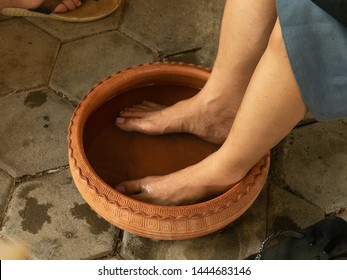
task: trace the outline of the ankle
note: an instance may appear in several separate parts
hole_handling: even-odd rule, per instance
[[[255,152],[256,153],[248,153],[243,146],[237,145],[237,143],[228,143],[224,143],[224,144],[217,152],[218,159],[219,169],[226,174],[236,180],[239,181],[244,178],[247,174],[262,157],[265,153],[264,154]]]
[[[245,177],[248,172],[251,168],[239,166],[237,161],[233,161],[232,159],[226,159],[226,157],[220,155],[219,151],[211,155],[205,163],[209,166],[203,170],[209,170],[211,174],[207,177],[211,178],[210,184],[217,186],[228,186],[233,185],[237,183]]]
[[[218,114],[222,113],[227,111],[228,115],[232,114],[235,116],[238,110],[244,95],[244,89],[235,86],[233,82],[227,82],[222,78],[220,76],[216,77],[211,75],[211,76],[207,83],[201,91],[201,94],[199,94],[201,101],[201,105],[209,111],[212,112],[218,112]]]

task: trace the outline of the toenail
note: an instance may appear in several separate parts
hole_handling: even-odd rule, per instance
[[[123,186],[116,186],[116,188],[115,188],[118,192],[123,193],[125,193],[125,187]]]
[[[117,117],[116,120],[117,123],[124,123],[125,119],[126,118]]]

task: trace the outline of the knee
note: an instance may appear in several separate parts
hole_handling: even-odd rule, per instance
[[[278,18],[271,34],[268,45],[268,49],[279,52],[286,52],[281,28]]]

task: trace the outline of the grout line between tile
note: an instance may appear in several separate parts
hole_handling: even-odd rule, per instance
[[[273,185],[278,187],[284,190],[298,198],[301,199],[310,205],[315,207],[321,210],[325,213],[324,209],[323,209],[318,205],[315,204],[311,201],[304,197],[304,195],[299,192],[292,189],[289,185],[285,183],[285,172],[284,172],[282,163],[284,160],[284,151],[283,153],[285,139],[284,139],[277,145],[275,156],[275,160],[273,164],[272,164],[274,169],[273,178],[276,181],[273,181]],[[297,127],[294,129],[299,129],[304,126]]]
[[[2,96],[0,96],[0,101],[3,98],[5,98],[13,95],[18,93],[29,92],[37,89],[38,90],[43,88],[47,88],[47,84],[41,84],[31,87],[19,89],[17,89]]]
[[[115,243],[114,249],[112,255],[114,257],[121,257],[119,253],[120,253],[120,249],[123,242],[124,232],[122,229],[119,229],[119,234],[115,236],[114,245]]]
[[[78,104],[79,103],[73,100],[69,99],[69,97],[62,93],[53,89],[54,88],[49,87],[50,90],[59,97],[65,100],[74,107],[77,107]]]
[[[2,214],[0,214],[0,230],[3,228],[7,214],[8,213],[13,195],[19,184],[26,181],[34,178],[38,178],[46,175],[53,174],[60,172],[69,168],[69,165],[66,165],[43,171],[37,172],[36,174],[32,175],[24,175],[20,177],[15,178],[11,177],[13,180],[10,193],[9,194],[6,200],[5,205],[6,205],[4,210]]]
[[[323,209],[318,205],[315,204],[311,201],[310,201],[303,196],[300,192],[295,191],[290,188],[290,186],[286,185],[285,185],[281,188],[286,191],[295,196],[301,199],[312,206],[313,206],[321,210],[326,214],[327,214],[324,209]]]
[[[113,32],[117,31],[118,26],[107,30],[101,31],[99,31],[95,33],[83,35],[79,37],[68,39],[61,39],[53,34],[49,33],[49,31],[47,31],[34,23],[24,18],[24,20],[33,26],[46,34],[51,37],[51,38],[59,41],[61,45],[85,39],[91,37],[96,36],[102,34]]]
[[[11,201],[13,197],[14,192],[16,188],[16,184],[17,184],[14,179],[11,185],[11,191],[9,193],[5,202],[5,205],[3,213],[0,214],[0,219],[1,217],[0,224],[0,231],[1,231],[4,225],[5,221],[10,205]]]
[[[132,37],[128,34],[119,30],[117,30],[118,33],[132,40],[136,43],[140,45],[146,49],[150,51],[161,61],[163,60],[164,56],[157,50],[151,47],[150,46],[145,44],[140,41],[139,41]]]
[[[9,173],[5,170],[1,168],[0,167],[0,172],[4,173],[6,175],[12,179],[13,180],[15,180],[15,178]]]
[[[49,169],[48,170],[40,171],[34,174],[29,174],[14,178],[15,182],[17,183],[21,183],[28,180],[45,176],[46,175],[54,174],[60,172],[69,168],[69,164]]]
[[[124,259],[118,254],[118,250],[119,242],[121,242],[122,234],[122,230],[120,230],[119,234],[114,236],[114,247],[112,251],[104,256],[99,256],[101,257],[94,258],[94,260],[107,260],[116,257],[122,259]],[[93,259],[92,257],[91,259]]]
[[[61,51],[62,46],[62,42],[61,44],[60,42],[56,52],[55,57],[54,57],[52,65],[51,70],[48,77],[48,87],[49,87],[53,74],[54,71],[56,66],[59,55]]]
[[[86,39],[92,37],[109,33],[116,32],[117,32],[117,30],[116,28],[112,28],[112,29],[101,31],[98,32],[93,34],[89,34],[76,38],[68,39],[61,42],[61,45],[63,45],[75,42]]]
[[[119,20],[116,27],[116,30],[118,30],[118,29],[123,22],[124,20],[125,12],[126,0],[122,0],[122,2],[120,8],[121,8]]]
[[[29,24],[43,32],[47,35],[53,39],[54,39],[60,42],[60,40],[57,36],[56,38],[53,34],[51,34],[42,28],[38,25],[35,24],[30,21],[25,17],[22,17],[23,19],[24,20]]]

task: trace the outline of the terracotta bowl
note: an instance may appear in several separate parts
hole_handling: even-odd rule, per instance
[[[134,98],[133,90],[154,86],[177,87],[181,89],[194,89],[185,97],[174,93],[160,93],[156,92],[157,102],[164,102],[167,98],[169,105],[198,91],[206,82],[210,74],[209,70],[201,67],[179,63],[154,63],[134,67],[114,74],[95,86],[78,105],[71,119],[68,136],[70,169],[75,183],[79,191],[88,204],[100,215],[110,223],[122,229],[143,237],[166,240],[180,240],[198,237],[214,232],[226,226],[241,216],[253,203],[262,189],[268,173],[270,158],[268,153],[253,167],[243,180],[226,192],[219,196],[197,204],[182,206],[160,206],[138,201],[116,191],[113,187],[122,181],[148,175],[160,175],[173,170],[158,170],[157,174],[146,174],[154,171],[149,169],[144,173],[136,173],[137,163],[130,166],[129,170],[120,172],[123,177],[112,178],[112,172],[103,174],[102,165],[95,166],[89,155],[91,148],[107,146],[107,144],[96,145],[92,144],[94,135],[100,135],[99,125],[95,125],[91,131],[94,116],[112,100],[119,97],[120,101],[114,107],[114,111],[108,119],[112,124],[112,129],[117,129],[113,122],[122,108],[149,97],[139,95]],[[130,146],[142,134],[130,132],[128,136],[125,131],[122,137],[132,137],[125,140]],[[199,143],[194,146],[203,146],[203,153],[208,153],[218,148],[209,144]],[[161,140],[160,136],[142,136],[149,137],[146,141],[157,141],[155,147]],[[128,156],[129,160],[138,157],[136,153],[130,151]],[[123,154],[127,154],[125,145],[118,148]],[[189,138],[183,141],[197,141]],[[115,165],[114,169],[121,168],[120,165]],[[190,165],[195,162],[185,162]],[[146,161],[142,167],[146,168]],[[195,161],[202,160],[196,157]],[[135,173],[131,173],[133,169]]]

